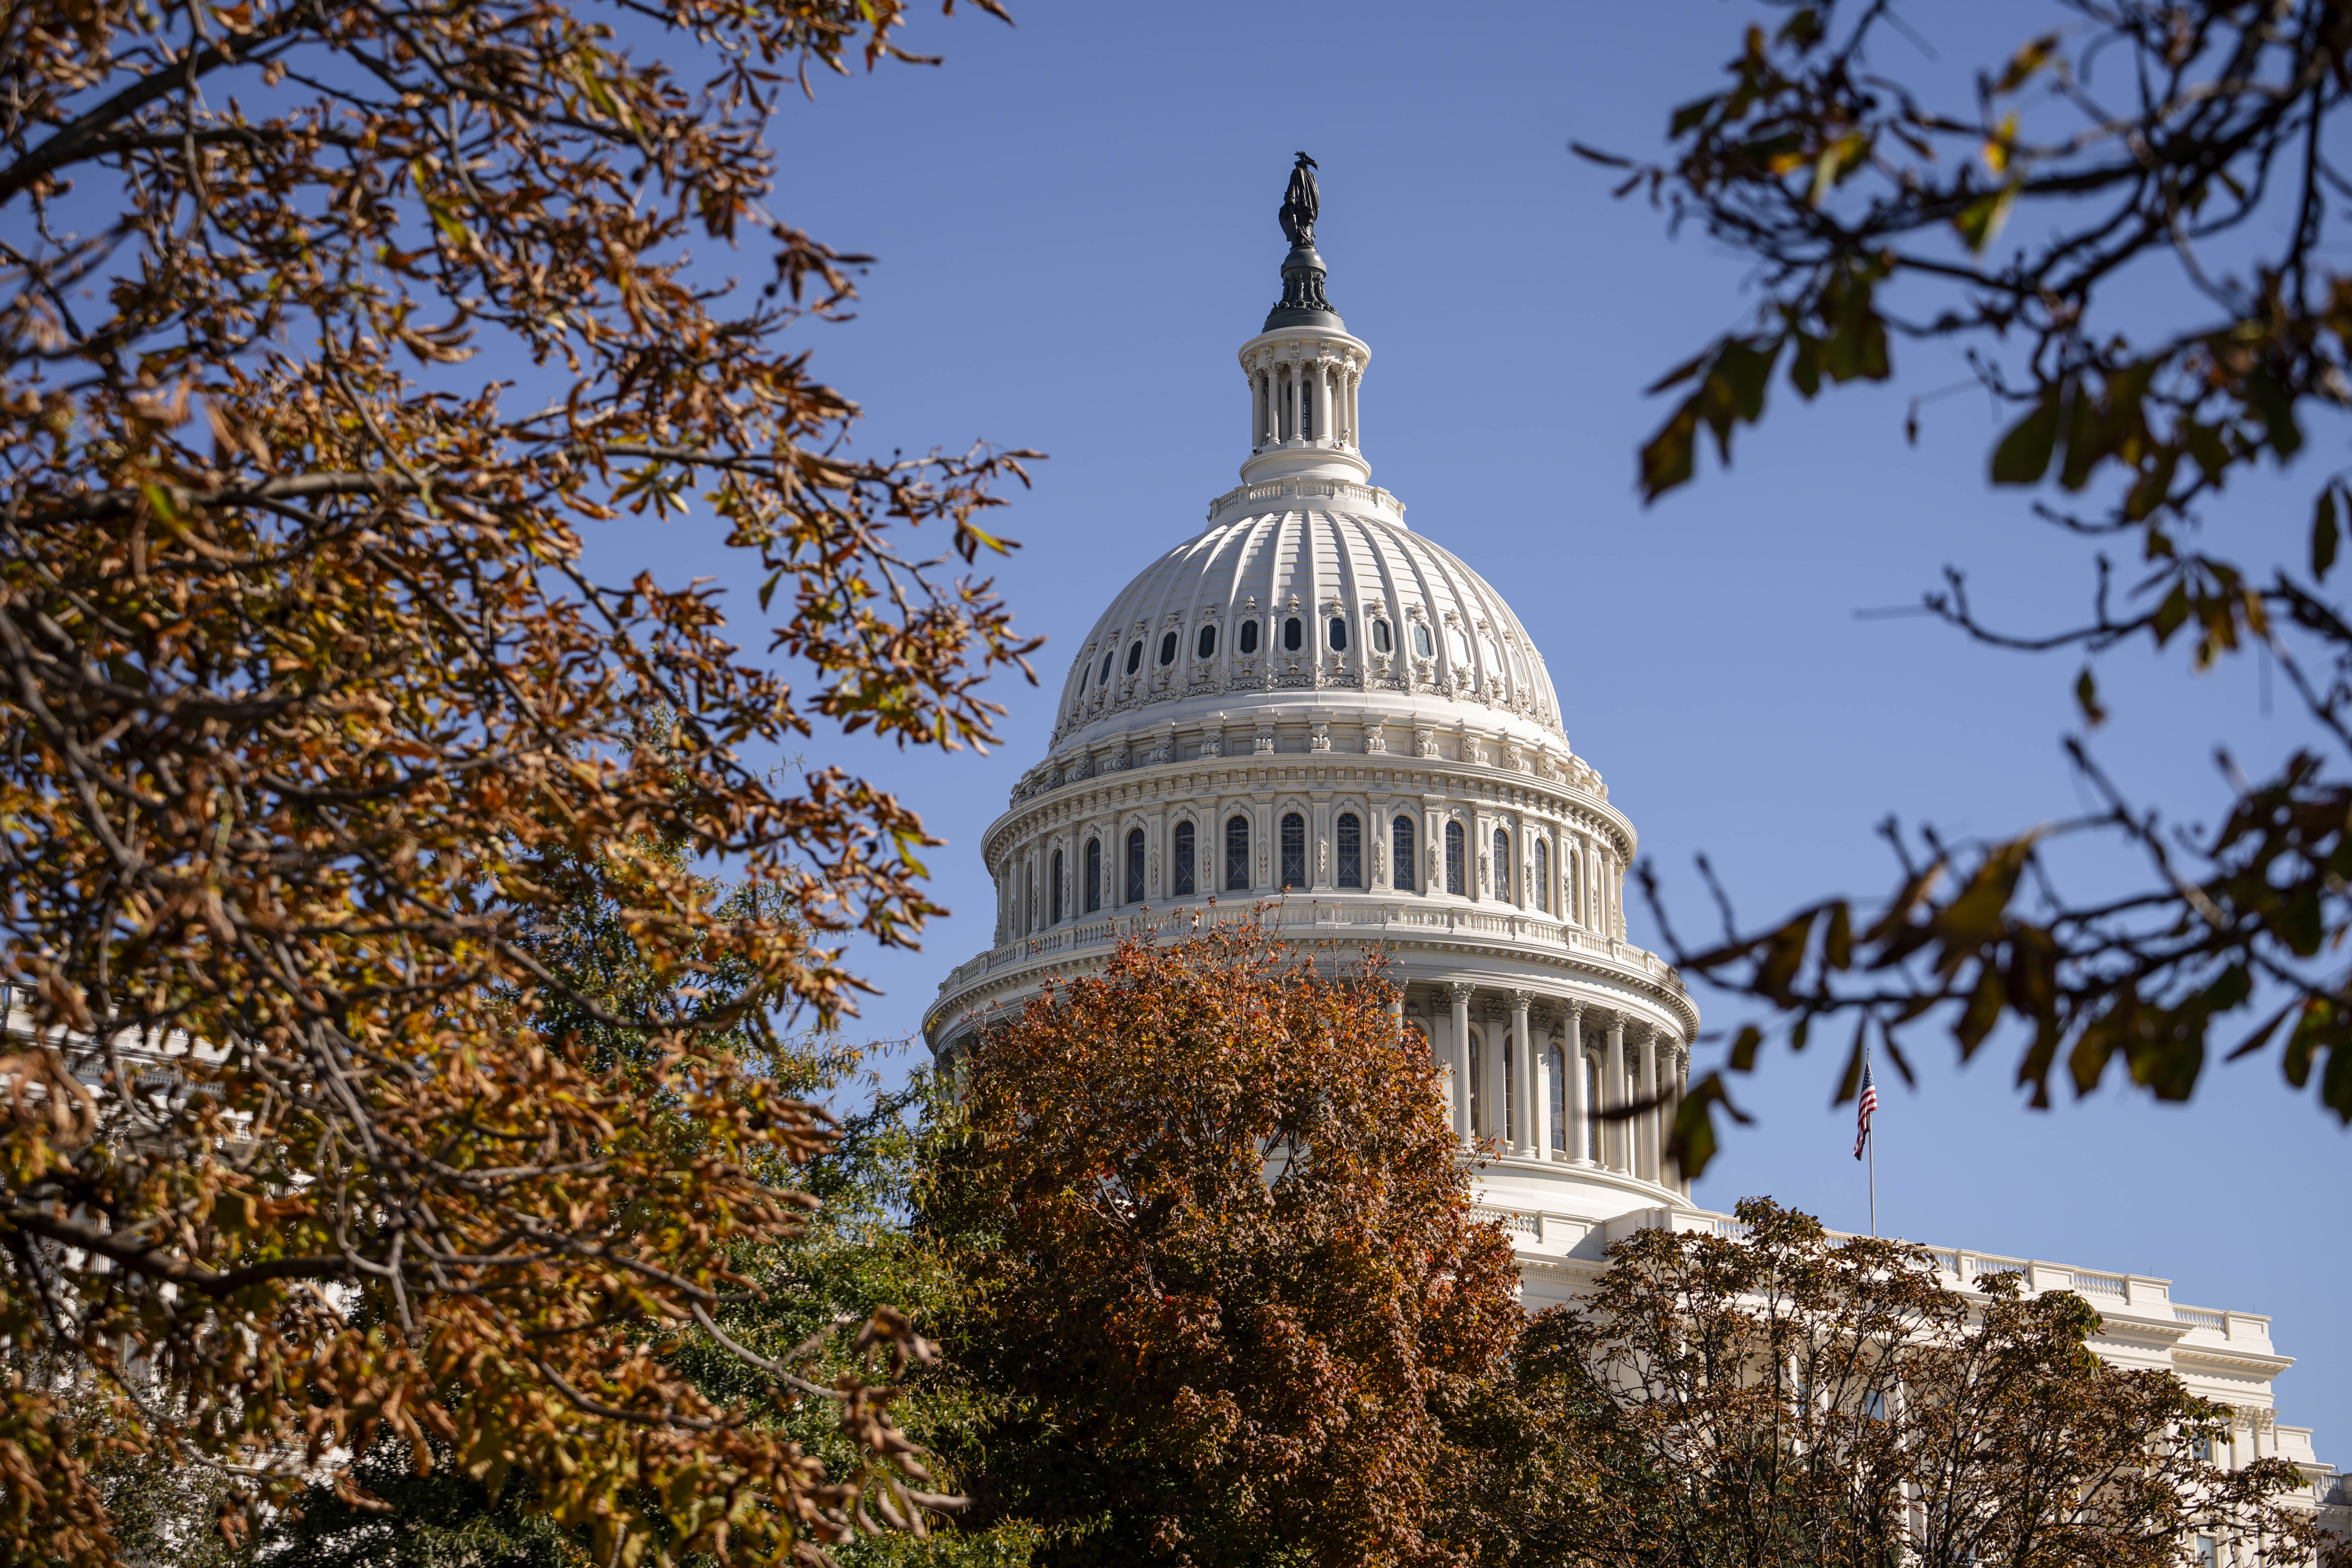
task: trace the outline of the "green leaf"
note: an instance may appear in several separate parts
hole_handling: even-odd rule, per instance
[[[2323,582],[2336,561],[2339,542],[2336,486],[2332,484],[2323,489],[2315,508],[2310,546],[2312,570],[2315,579]]]
[[[2048,389],[2032,412],[2011,427],[1998,444],[1991,459],[1990,477],[1995,484],[2020,485],[2038,483],[2046,472],[2054,452],[2060,416],[2059,396],[2062,387],[2056,384]]]
[[[1640,453],[1640,482],[1644,501],[1653,501],[1667,490],[1691,480],[1695,470],[1695,447],[1697,425],[1696,395],[1684,403]]]
[[[2282,463],[2298,451],[2305,440],[2295,419],[2292,397],[2267,368],[2258,367],[2247,378],[2244,396],[2251,409],[2262,419],[2272,448]]]
[[[1675,110],[1670,122],[1670,137],[1680,137],[1703,123],[1710,112],[1720,100],[1720,95],[1711,95],[1686,103]]]
[[[2098,701],[2096,685],[2092,669],[2086,665],[2080,673],[2074,687],[2074,693],[2080,709],[2087,724],[2094,728],[2103,724],[2108,713]]]
[[[1954,226],[1972,252],[1981,252],[1996,239],[2012,210],[2019,189],[2019,182],[2013,180],[1999,190],[1982,195],[1964,207],[1953,219]]]
[[[2184,421],[2181,427],[2182,436],[2189,452],[2209,480],[2217,484],[2221,481],[2231,461],[2230,454],[2219,432],[2212,427],[2192,421]]]

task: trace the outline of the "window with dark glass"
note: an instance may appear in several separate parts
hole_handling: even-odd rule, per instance
[[[1063,918],[1064,853],[1057,847],[1052,856],[1052,883],[1049,897],[1051,923],[1059,923]]]
[[[1415,624],[1412,628],[1413,646],[1417,656],[1423,658],[1433,658],[1433,647],[1429,627],[1424,624]]]
[[[1292,616],[1286,619],[1284,626],[1283,645],[1286,651],[1298,651],[1303,644],[1303,626],[1300,617]]]
[[[1102,846],[1099,838],[1089,838],[1086,846],[1084,860],[1084,909],[1088,913],[1097,912],[1101,905],[1102,879]]]
[[[1160,646],[1158,662],[1162,668],[1172,663],[1176,657],[1180,639],[1176,632],[1171,631],[1164,634]]]
[[[1391,626],[1385,620],[1376,619],[1371,623],[1370,630],[1373,650],[1385,655],[1392,650]]]
[[[1444,830],[1446,892],[1461,896],[1465,890],[1465,861],[1466,849],[1465,831],[1459,822],[1448,822]]]
[[[1096,683],[1099,687],[1107,683],[1110,675],[1112,664],[1115,655],[1115,649],[1107,649],[1102,658]]]
[[[1392,886],[1399,890],[1413,890],[1416,886],[1415,835],[1413,823],[1409,816],[1400,816],[1393,820],[1391,847]]]
[[[1127,902],[1140,903],[1145,897],[1145,834],[1140,827],[1129,831],[1127,841]]]
[[[1230,818],[1225,827],[1224,888],[1228,890],[1246,890],[1250,885],[1249,867],[1250,836],[1249,825],[1246,817],[1237,815]]]
[[[1195,893],[1195,862],[1196,844],[1194,825],[1188,821],[1179,823],[1175,827],[1173,837],[1171,892],[1173,896],[1190,896]]]
[[[1534,845],[1533,860],[1536,908],[1541,912],[1549,913],[1549,874],[1548,844],[1539,838]]]
[[[1201,626],[1196,644],[1196,657],[1206,659],[1213,655],[1216,642],[1216,626],[1213,624]]]
[[[1599,1071],[1597,1059],[1587,1055],[1584,1058],[1585,1104],[1590,1108],[1599,1105]],[[1586,1157],[1597,1163],[1601,1158],[1601,1117],[1589,1114],[1586,1119]]]
[[[1563,1053],[1555,1045],[1549,1051],[1550,1145],[1554,1151],[1565,1153],[1567,1150],[1565,1068]]]
[[[1348,626],[1344,617],[1330,617],[1328,628],[1329,645],[1333,650],[1343,651],[1348,647]]]
[[[1239,632],[1238,651],[1244,656],[1254,655],[1257,650],[1259,640],[1259,626],[1255,620],[1243,623]]]
[[[1298,385],[1299,405],[1299,427],[1301,438],[1312,439],[1314,432],[1313,426],[1314,404],[1313,388],[1303,380]]]
[[[1143,644],[1139,641],[1131,645],[1125,665],[1125,674],[1133,675],[1139,669],[1143,650]]]
[[[1493,836],[1493,860],[1494,889],[1496,897],[1516,901],[1516,890],[1511,873],[1511,858],[1508,836],[1505,830],[1496,829]]]
[[[1281,818],[1279,841],[1280,868],[1277,885],[1290,889],[1303,889],[1307,884],[1306,835],[1303,816],[1290,812]]]
[[[1337,857],[1337,885],[1343,888],[1362,888],[1361,822],[1354,813],[1342,813],[1338,819],[1335,831]]]
[[[1469,1102],[1471,1127],[1473,1136],[1486,1136],[1492,1132],[1490,1108],[1487,1103],[1486,1062],[1481,1032],[1474,1028],[1466,1032],[1469,1086]]]

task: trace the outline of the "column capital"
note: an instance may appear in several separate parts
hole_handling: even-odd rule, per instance
[[[1577,998],[1569,998],[1561,1004],[1564,1016],[1570,1021],[1580,1021],[1589,1005],[1584,1000]]]
[[[1528,1010],[1536,997],[1536,993],[1530,989],[1520,988],[1512,990],[1509,994],[1513,1011],[1524,1012]]]
[[[1475,985],[1460,983],[1449,983],[1445,987],[1446,994],[1450,1002],[1457,1005],[1465,1005],[1471,1000],[1475,990]]]

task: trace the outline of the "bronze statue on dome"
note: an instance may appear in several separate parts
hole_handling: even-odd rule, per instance
[[[1313,248],[1315,242],[1314,225],[1319,210],[1319,194],[1316,174],[1317,162],[1306,153],[1298,151],[1279,214],[1284,233],[1293,247]]]

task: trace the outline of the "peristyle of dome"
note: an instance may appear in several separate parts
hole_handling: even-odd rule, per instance
[[[1123,934],[1188,929],[1193,920],[1268,920],[1290,941],[1345,954],[1378,943],[1402,985],[1401,1010],[1445,1069],[1450,1112],[1486,1205],[1512,1232],[1531,1300],[1565,1299],[1570,1273],[1622,1226],[1695,1210],[1663,1145],[1698,1016],[1672,968],[1627,941],[1621,903],[1636,835],[1564,730],[1561,702],[1541,652],[1500,594],[1472,567],[1407,523],[1402,500],[1372,484],[1361,441],[1360,390],[1371,355],[1326,299],[1308,179],[1306,204],[1286,203],[1283,299],[1239,352],[1251,430],[1239,485],[1210,502],[1204,529],[1152,559],[1105,610],[1068,666],[1047,754],[1023,775],[981,845],[998,890],[995,944],[950,973],[926,1019],[926,1038],[945,1060],[996,1010],[1019,1007],[1045,979],[1100,965]]]

